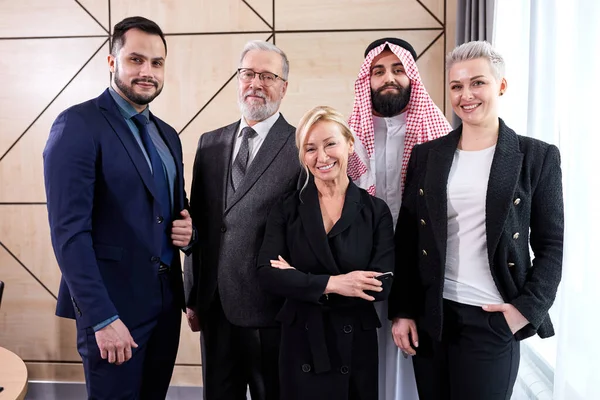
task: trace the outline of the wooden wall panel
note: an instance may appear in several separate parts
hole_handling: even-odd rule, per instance
[[[96,23],[85,10],[72,0],[22,0],[16,1],[2,0],[0,4],[0,38],[13,37],[39,37],[62,36],[97,35],[107,35],[107,31]],[[107,1],[97,1],[108,5]]]
[[[164,32],[175,33],[218,32],[233,32],[270,31],[270,27],[247,5],[242,0],[164,0],[160,1],[154,0],[122,0],[120,1],[113,1],[111,11],[113,24],[118,21],[128,16],[137,15],[142,15],[153,20],[160,25]]]
[[[423,6],[414,0],[304,0],[300,2],[295,0],[276,0],[276,22],[278,28],[290,30],[305,30],[358,29],[392,29],[397,27],[414,28],[438,28],[442,27]]]
[[[0,58],[0,68],[3,72],[3,89],[0,93],[0,126],[2,126],[2,135],[0,135],[0,155],[4,154],[15,141],[77,72],[82,66],[106,40],[106,38],[94,38],[76,39],[19,40],[0,40],[0,53],[6,55]],[[56,57],[61,54],[60,61]]]
[[[92,46],[82,50],[81,64],[62,80],[59,85],[46,86],[41,83],[39,87],[40,95],[35,95],[35,89],[20,90],[28,85],[27,80],[21,80],[19,86],[9,86],[11,92],[4,92],[0,97],[9,99],[13,105],[7,119],[21,121],[20,115],[31,116],[31,121],[15,124],[0,125],[0,137],[7,137],[13,140],[7,143],[6,148],[13,147],[8,151],[0,152],[0,203],[45,202],[43,175],[42,154],[51,124],[59,113],[70,106],[97,96],[106,88],[109,82],[109,76],[107,60],[108,44],[99,49],[99,44],[106,43],[106,39],[98,43],[94,42]],[[60,67],[62,60],[61,54],[70,54],[69,47],[73,39],[62,43],[64,50],[51,46],[55,39],[40,40],[39,52],[45,53],[44,62],[55,64]],[[39,103],[35,98],[39,96],[45,99],[47,103]],[[6,43],[20,43],[15,41],[0,41],[0,48]],[[42,49],[47,40],[49,46],[46,54]],[[31,52],[30,58],[36,59],[38,55]],[[30,108],[36,104],[36,112],[32,113]],[[25,73],[28,67],[21,64],[21,68]],[[86,66],[77,74],[75,73],[87,62]],[[25,132],[25,130],[35,119],[35,123]],[[38,221],[38,223],[47,223],[47,219]],[[48,79],[56,79],[50,73]],[[76,39],[85,42],[91,39]],[[38,114],[47,107],[46,111],[40,115]],[[27,232],[29,227],[21,232]],[[72,79],[71,83],[67,84]]]
[[[109,31],[115,23],[126,16],[142,15],[157,21],[166,33],[169,47],[164,91],[151,106],[153,111],[179,131],[184,151],[185,177],[188,193],[197,141],[202,133],[238,120],[236,69],[241,49],[247,40],[260,39],[273,41],[287,53],[291,64],[288,93],[282,104],[282,113],[294,126],[308,109],[319,104],[332,105],[348,116],[352,106],[355,80],[362,62],[364,49],[372,40],[387,36],[401,37],[412,43],[419,55],[417,62],[422,79],[435,102],[443,109],[445,104],[444,53],[453,48],[456,0],[225,0],[216,2],[211,0],[23,0],[0,2],[0,52],[9,56],[0,59],[0,68],[4,73],[3,90],[0,94],[0,279],[6,282],[5,296],[0,312],[0,345],[17,353],[27,362],[30,378],[36,380],[83,381],[80,358],[76,350],[74,322],[54,317],[54,310],[60,275],[50,244],[43,183],[42,154],[52,121],[65,108],[97,96],[105,89],[109,81],[107,62]],[[201,385],[199,333],[191,333],[183,320],[177,365],[172,383],[178,385]]]

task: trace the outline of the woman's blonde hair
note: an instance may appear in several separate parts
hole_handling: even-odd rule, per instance
[[[307,186],[310,176],[308,168],[303,159],[305,152],[304,144],[309,131],[319,122],[332,122],[338,125],[342,134],[349,144],[354,144],[354,136],[351,130],[342,114],[333,108],[328,106],[318,106],[308,111],[303,117],[302,117],[296,130],[296,145],[298,149],[298,154],[299,160],[305,171],[306,175],[306,179],[302,188],[301,191]]]

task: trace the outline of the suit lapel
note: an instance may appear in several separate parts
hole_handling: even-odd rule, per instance
[[[294,132],[294,130],[281,115],[270,130],[256,155],[250,165],[241,183],[228,203],[225,212],[226,212],[240,200],[254,185],[259,178],[266,170],[273,161],[289,138]],[[231,159],[231,151],[228,158]],[[229,161],[228,165],[232,164]],[[229,172],[226,176],[229,177]]]
[[[98,99],[99,106],[102,113],[112,128],[119,138],[126,150],[141,178],[150,193],[157,199],[157,195],[154,180],[147,162],[141,149],[133,134],[118,109],[116,104],[107,89]]]
[[[501,236],[507,216],[512,205],[514,192],[520,173],[523,159],[523,155],[519,148],[518,136],[500,120],[499,136],[493,159],[489,177],[486,199],[486,234],[489,262],[493,266],[493,258]]]
[[[223,212],[226,213],[230,207],[228,195],[228,191],[230,187],[230,170],[232,162],[231,158],[233,152],[235,137],[239,129],[240,121],[224,128],[219,139],[222,141],[224,152],[217,162],[222,163],[216,166],[216,170],[223,174],[221,181],[222,187],[216,190],[222,194],[223,204]]]
[[[439,141],[438,145],[430,150],[428,155],[426,173],[423,190],[431,224],[434,236],[440,256],[444,257],[446,252],[447,238],[447,182],[455,151],[461,134],[462,127],[449,134]]]
[[[349,228],[352,223],[356,219],[357,215],[363,206],[360,196],[360,192],[357,186],[351,181],[350,182],[346,194],[341,217],[334,225],[328,235],[329,238],[333,238],[344,231]]]
[[[309,244],[320,263],[330,272],[335,275],[340,273],[339,269],[337,266],[329,245],[328,238],[325,231],[318,198],[318,193],[312,177],[301,195],[301,201],[299,207],[299,214],[306,233]]]

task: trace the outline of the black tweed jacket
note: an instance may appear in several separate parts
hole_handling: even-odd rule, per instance
[[[563,202],[559,151],[557,147],[535,139],[518,135],[500,119],[499,136],[491,168],[486,199],[486,234],[489,264],[494,281],[505,302],[512,304],[531,322],[514,336],[520,340],[538,333],[541,338],[553,336],[554,331],[548,312],[555,298],[562,271],[563,237]],[[441,339],[442,321],[442,301],[447,239],[447,182],[454,155],[462,132],[462,126],[439,139],[416,146],[413,151],[408,168],[406,186],[396,230],[396,269],[394,282],[389,299],[389,318],[402,317],[415,319],[418,325],[434,338]],[[534,257],[530,258],[530,246]]]

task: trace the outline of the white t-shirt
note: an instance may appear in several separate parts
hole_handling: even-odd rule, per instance
[[[406,112],[390,118],[373,116],[374,130],[374,143],[375,147],[374,156],[374,162],[371,159],[371,167],[374,164],[376,191],[375,195],[386,202],[390,209],[393,218],[394,228],[395,228],[399,213],[402,197],[401,174],[406,132]]]
[[[495,149],[495,145],[486,149],[478,151],[466,151],[456,150],[450,171],[447,185],[448,219],[448,232],[446,257],[445,280],[443,295],[445,299],[468,305],[480,306],[488,304],[500,304],[504,302],[492,278],[488,257],[485,220],[486,212],[486,196],[490,171]]]

